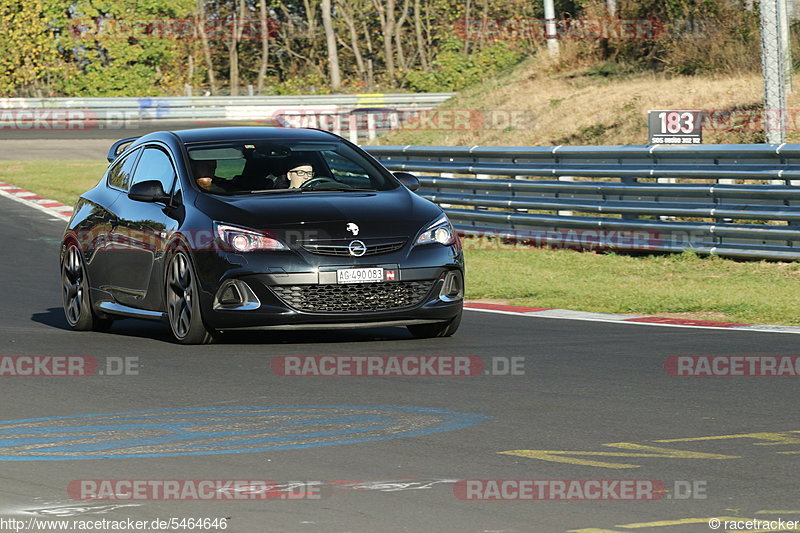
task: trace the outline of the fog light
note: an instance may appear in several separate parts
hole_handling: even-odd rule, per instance
[[[253,310],[259,308],[261,304],[259,300],[248,284],[240,280],[228,280],[222,284],[215,297],[213,307],[216,310],[229,310],[242,311]]]
[[[463,278],[460,271],[450,271],[444,276],[444,280],[439,297],[445,301],[455,301],[463,298],[464,289]]]
[[[240,292],[235,283],[230,283],[220,291],[220,295],[218,299],[219,303],[223,306],[232,306],[241,305],[244,301]]]

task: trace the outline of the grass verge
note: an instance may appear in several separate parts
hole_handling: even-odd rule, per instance
[[[37,161],[0,161],[0,181],[12,184],[34,192],[46,198],[53,199],[73,206],[79,195],[94,186],[99,180],[108,165],[106,161],[84,160],[41,160]]]
[[[765,324],[800,325],[796,306],[800,298],[800,263],[785,263],[761,261],[738,261],[715,257],[702,257],[690,252],[669,255],[633,256],[561,250],[529,249],[511,250],[476,250],[467,252],[467,296],[471,299],[493,299],[513,304],[599,312],[624,313]]]
[[[800,263],[737,261],[715,257],[707,258],[690,253],[639,257],[565,250],[523,249],[512,248],[504,250],[467,250],[467,298],[472,299],[491,299],[513,304],[601,312],[641,314],[752,323],[800,325],[800,315],[795,307],[800,300]],[[0,180],[25,188],[46,197],[72,205],[80,193],[95,185],[105,169],[103,162],[76,160],[57,161],[11,161],[0,163]]]

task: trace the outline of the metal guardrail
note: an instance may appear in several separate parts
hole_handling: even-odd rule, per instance
[[[391,170],[413,172],[421,178],[420,194],[442,206],[459,231],[469,235],[498,237],[494,242],[512,242],[568,248],[655,251],[680,251],[688,249],[731,257],[777,259],[800,259],[800,144],[773,145],[488,147],[366,146],[367,150]]]
[[[368,108],[425,109],[435,107],[451,97],[454,93],[399,93],[395,94],[358,94],[239,97],[203,97],[79,98],[0,98],[0,112],[5,110],[12,111],[52,110],[81,112],[85,116],[73,115],[74,120],[166,119],[264,119],[281,110],[316,109],[327,112]]]

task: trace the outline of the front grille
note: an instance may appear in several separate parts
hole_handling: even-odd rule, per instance
[[[298,310],[312,312],[351,312],[380,311],[407,308],[420,304],[430,291],[435,280],[425,280],[424,281],[390,282],[350,284],[298,285],[272,286],[271,288],[287,305]]]
[[[351,256],[349,249],[349,244],[351,240],[345,241],[305,242],[300,245],[308,252],[321,255],[344,256]],[[362,241],[366,246],[366,251],[364,256],[369,256],[393,252],[402,248],[406,244],[406,239],[382,241],[370,241],[366,240]]]

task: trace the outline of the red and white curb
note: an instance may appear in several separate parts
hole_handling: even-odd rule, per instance
[[[711,321],[621,314],[588,312],[534,307],[527,307],[488,303],[466,302],[465,309],[475,311],[541,318],[563,319],[593,321],[639,325],[730,330],[737,330],[784,333],[800,333],[800,326],[760,325],[729,322]]]
[[[64,221],[69,221],[73,211],[72,207],[57,201],[45,198],[37,194],[7,183],[0,182],[0,196],[14,200],[39,210]]]

